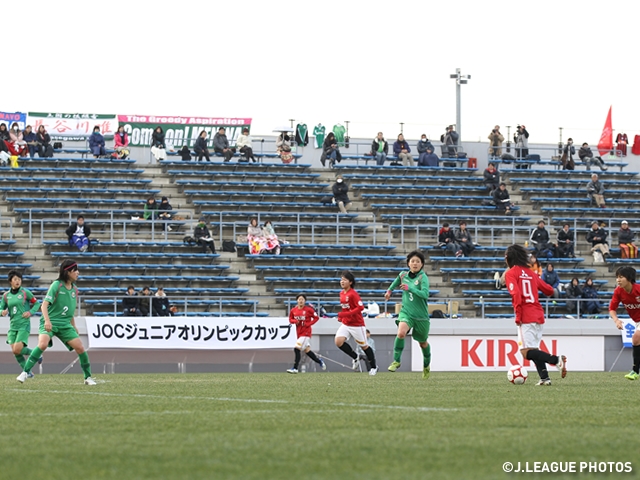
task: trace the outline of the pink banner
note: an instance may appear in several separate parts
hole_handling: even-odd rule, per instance
[[[142,115],[118,115],[118,119],[119,123],[145,123],[161,125],[165,124],[182,125],[215,125],[226,126],[251,125],[252,118],[209,117],[172,116]]]

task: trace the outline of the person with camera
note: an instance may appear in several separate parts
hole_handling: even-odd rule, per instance
[[[459,136],[455,129],[455,125],[450,125],[446,127],[445,134],[441,135],[441,141],[446,147],[446,151],[443,148],[443,157],[446,152],[449,158],[457,158],[457,147]]]
[[[516,157],[519,159],[523,159],[527,157],[529,153],[528,147],[528,143],[529,133],[526,129],[525,125],[518,125],[516,133],[514,135],[514,141],[516,149]]]
[[[489,135],[488,138],[490,142],[489,155],[492,157],[497,158],[501,157],[502,153],[502,144],[504,141],[504,136],[500,132],[500,126],[496,125]]]

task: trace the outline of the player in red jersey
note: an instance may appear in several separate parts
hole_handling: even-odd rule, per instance
[[[312,307],[306,304],[306,296],[301,294],[297,296],[297,306],[291,309],[289,317],[290,323],[296,324],[297,341],[294,349],[295,357],[294,366],[286,372],[297,375],[301,356],[301,351],[305,352],[309,358],[320,365],[322,370],[326,370],[326,366],[323,360],[318,358],[312,350],[311,352],[310,341],[312,334],[312,327],[319,319],[318,315]]]
[[[542,337],[543,325],[545,321],[543,309],[539,302],[538,290],[549,296],[553,294],[553,287],[547,284],[529,268],[528,253],[521,245],[512,245],[506,250],[505,259],[509,269],[506,275],[506,284],[512,299],[518,330],[518,340],[523,358],[533,361],[540,376],[540,380],[537,385],[551,385],[551,381],[545,364],[555,365],[561,373],[563,379],[566,375],[566,357],[553,355],[539,349]]]
[[[626,266],[616,269],[616,281],[618,286],[615,289],[609,307],[609,312],[610,316],[614,321],[618,329],[622,330],[624,326],[623,322],[618,318],[616,311],[620,303],[623,304],[627,312],[635,324],[635,331],[632,336],[633,354],[633,370],[624,377],[630,380],[637,380],[640,376],[640,285],[636,284],[636,269]]]
[[[340,293],[340,301],[342,309],[338,314],[338,319],[342,324],[336,333],[335,339],[335,343],[337,347],[352,358],[353,362],[353,370],[357,372],[360,368],[358,356],[347,341],[352,335],[356,342],[364,352],[371,366],[369,371],[369,375],[376,375],[378,370],[374,351],[369,346],[367,341],[365,323],[362,313],[364,306],[359,295],[354,289],[356,282],[354,275],[349,271],[345,271],[342,275],[340,283],[343,290]]]

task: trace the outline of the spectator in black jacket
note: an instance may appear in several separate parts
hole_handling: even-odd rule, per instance
[[[54,152],[53,148],[51,144],[51,140],[50,136],[46,131],[45,125],[40,125],[37,132],[36,137],[36,141],[38,144],[38,153],[40,157],[45,158],[53,157]]]
[[[596,315],[600,313],[602,307],[600,302],[598,299],[598,293],[596,287],[593,282],[593,279],[589,277],[586,280],[582,289],[582,298],[587,300],[583,302],[584,308],[585,313],[589,315]]]
[[[579,283],[578,278],[574,277],[569,285],[565,288],[566,306],[568,313],[579,313],[578,309],[579,299],[582,298],[582,289]]]
[[[194,146],[194,150],[197,155],[197,161],[201,161],[203,157],[210,163],[210,158],[208,148],[206,137],[207,137],[207,132],[203,130],[199,135],[196,141]]]
[[[65,231],[69,241],[69,245],[74,246],[83,252],[87,251],[90,247],[90,241],[89,237],[91,233],[91,230],[89,226],[85,224],[84,217],[79,215],[76,222],[70,225]]]
[[[459,229],[455,233],[455,240],[463,254],[462,256],[468,256],[475,248],[472,236],[468,229],[466,228],[467,226],[466,222],[462,221],[459,225]]]
[[[150,290],[148,286],[144,286],[142,290],[142,294],[139,298],[139,307],[141,316],[148,316],[151,311],[152,305],[152,299]]]
[[[570,230],[570,227],[568,223],[564,223],[563,228],[557,232],[557,239],[558,251],[560,258],[575,258],[574,251],[574,242],[575,244],[574,232]]]
[[[499,187],[494,190],[492,194],[493,200],[497,208],[507,214],[511,213],[511,208],[513,205],[511,202],[509,193],[504,182],[501,182]]]
[[[161,202],[158,207],[158,211],[157,218],[163,221],[168,221],[172,219],[173,215],[173,209],[166,196],[161,198]],[[167,223],[163,223],[163,229],[168,231],[172,231],[172,227]]]
[[[575,148],[573,145],[573,139],[569,137],[567,144],[563,149],[563,154],[561,158],[561,162],[563,166],[563,170],[575,170],[575,163],[573,157],[575,153]]]
[[[123,313],[126,316],[140,316],[139,300],[137,292],[135,290],[134,286],[129,286],[127,289],[127,295],[122,299]]]
[[[349,189],[348,185],[344,181],[342,175],[338,174],[336,178],[336,182],[332,188],[332,192],[335,200],[341,212],[345,214],[348,213],[348,208],[351,203],[348,194]]]
[[[452,253],[457,257],[461,257],[463,253],[459,245],[457,244],[455,234],[450,228],[449,224],[445,222],[440,230],[438,237],[439,246],[444,248],[446,253],[448,251]]]
[[[32,127],[29,125],[27,125],[23,133],[23,139],[26,143],[29,151],[29,157],[34,158],[37,151],[38,144],[37,139],[36,133],[32,131]]]
[[[417,150],[419,154],[418,165],[425,166],[429,165],[427,162],[426,156],[428,155],[427,151],[430,150],[429,154],[430,153],[434,153],[435,149],[431,142],[427,138],[426,134],[422,134],[421,139],[417,145]]]
[[[222,154],[224,158],[224,162],[229,162],[236,152],[235,148],[231,148],[229,142],[225,133],[225,127],[220,127],[218,131],[214,136],[213,141],[214,151],[217,153]]]
[[[591,252],[599,251],[604,256],[610,256],[609,247],[607,241],[608,232],[603,228],[599,226],[598,222],[593,222],[592,227],[589,231],[586,238],[587,242],[592,244]]]
[[[166,160],[166,151],[165,134],[161,126],[157,126],[152,135],[151,151],[157,161]]]
[[[619,246],[621,250],[621,258],[625,259],[629,258],[633,259],[638,258],[638,247],[633,243],[635,234],[630,230],[628,226],[628,222],[625,220],[621,222],[621,227],[618,233],[618,240]]]
[[[178,153],[183,161],[188,161],[192,159],[190,150],[189,149],[187,145],[183,145],[183,146],[178,152]]]
[[[91,135],[88,140],[90,150],[94,157],[97,158],[106,154],[105,145],[105,141],[103,136],[100,130],[100,126],[95,126]]]
[[[194,237],[196,241],[202,248],[202,253],[206,253],[208,247],[210,249],[212,254],[215,254],[216,252],[214,240],[209,231],[206,224],[206,219],[202,217],[197,225],[194,230]]]
[[[587,189],[588,196],[592,198],[592,200],[596,202],[597,206],[601,208],[606,208],[604,196],[605,189],[597,174],[591,174],[591,181],[587,185],[586,189]]]
[[[550,247],[550,237],[548,232],[545,227],[545,222],[541,220],[538,224],[537,228],[532,231],[530,238],[530,242],[535,249],[537,256],[549,256],[547,255],[541,255],[542,252],[547,251]]]
[[[164,291],[163,287],[158,287],[153,299],[153,316],[171,316],[169,300]]]
[[[597,165],[602,171],[606,171],[608,168],[600,156],[594,156],[592,151],[587,142],[584,142],[578,152],[579,158],[586,164],[587,170],[591,170],[591,165]]]
[[[484,179],[483,182],[485,186],[491,193],[500,186],[500,174],[496,167],[494,163],[489,163],[488,167],[485,170],[483,175]]]
[[[373,140],[371,149],[373,155],[376,160],[376,165],[380,166],[384,165],[388,154],[388,142],[385,140],[382,132],[378,132],[377,137]]]

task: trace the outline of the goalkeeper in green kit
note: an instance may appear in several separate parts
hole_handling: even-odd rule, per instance
[[[22,275],[19,271],[11,270],[8,275],[8,279],[10,286],[10,290],[4,293],[0,302],[0,310],[2,316],[10,315],[10,325],[7,334],[7,344],[11,345],[13,354],[22,368],[24,368],[26,361],[24,355],[29,356],[32,350],[27,347],[31,329],[31,316],[38,312],[41,305],[30,291],[22,286]],[[29,373],[29,378],[33,377],[33,373]],[[41,356],[38,363],[43,361]]]
[[[423,378],[427,379],[430,374],[430,367],[431,355],[430,346],[427,342],[430,325],[428,309],[429,285],[428,277],[423,270],[425,258],[421,252],[416,250],[407,255],[408,272],[402,272],[390,285],[385,295],[385,300],[389,300],[394,289],[399,288],[403,290],[402,299],[402,307],[396,322],[398,326],[397,336],[394,343],[394,360],[388,368],[389,372],[395,372],[401,365],[401,358],[404,347],[406,335],[413,329],[413,337],[419,344],[422,350],[424,360],[423,365]]]

